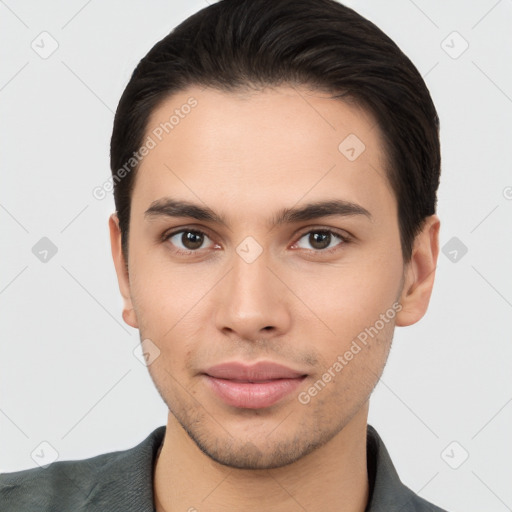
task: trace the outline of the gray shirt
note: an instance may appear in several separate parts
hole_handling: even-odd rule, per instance
[[[45,467],[9,473],[0,474],[0,511],[5,512],[65,512],[80,512],[84,511],[99,512],[154,512],[153,491],[153,470],[157,452],[163,442],[166,426],[156,428],[144,441],[131,449],[109,453],[78,461],[57,461]],[[446,512],[418,496],[401,482],[381,438],[372,426],[367,427],[367,463],[370,491],[369,501],[365,512]]]

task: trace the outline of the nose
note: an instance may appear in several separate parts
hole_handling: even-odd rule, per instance
[[[289,296],[282,281],[277,278],[275,270],[271,271],[268,267],[268,263],[265,252],[259,258],[249,263],[235,253],[233,257],[233,265],[230,271],[222,281],[216,295],[216,308],[215,319],[217,328],[225,334],[247,340],[267,339],[284,334],[290,327],[291,321],[290,309],[287,302]]]

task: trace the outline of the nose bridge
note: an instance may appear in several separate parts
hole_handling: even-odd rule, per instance
[[[223,290],[221,302],[218,306],[216,319],[218,328],[231,331],[236,331],[239,336],[246,338],[253,338],[259,336],[270,329],[281,332],[287,328],[289,323],[289,313],[286,306],[284,290],[280,289],[278,281],[268,267],[270,264],[268,252],[261,250],[256,256],[249,240],[248,245],[240,244],[232,259],[232,269],[223,281]]]
[[[237,254],[233,259],[232,284],[232,293],[235,293],[242,304],[250,305],[251,302],[260,300],[265,297],[262,296],[271,294],[269,279],[271,274],[267,268],[268,262],[267,254],[262,255],[250,262],[241,257]]]

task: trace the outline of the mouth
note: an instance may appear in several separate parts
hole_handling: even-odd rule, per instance
[[[272,406],[296,390],[308,375],[276,363],[263,361],[252,365],[236,362],[224,363],[210,368],[203,373],[205,381],[212,392],[226,404],[237,408],[254,409],[260,409]]]

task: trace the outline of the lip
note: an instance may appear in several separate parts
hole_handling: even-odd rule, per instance
[[[205,381],[210,389],[223,401],[228,405],[240,408],[257,409],[268,407],[275,404],[295,390],[302,382],[306,378],[306,374],[276,363],[263,361],[250,365],[238,362],[228,362],[211,367],[204,372]]]

